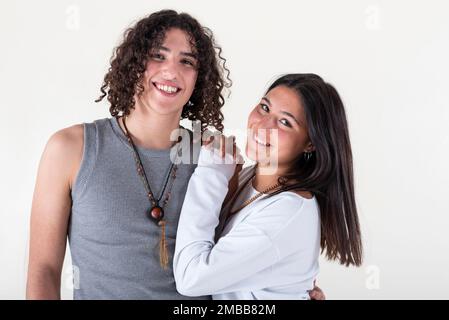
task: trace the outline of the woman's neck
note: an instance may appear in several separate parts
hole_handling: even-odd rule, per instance
[[[173,131],[179,128],[180,117],[182,110],[175,114],[158,114],[141,106],[137,103],[125,120],[128,130],[133,139],[133,141],[137,146],[149,149],[153,149],[162,150],[171,148],[175,142],[170,139],[170,137]],[[121,124],[123,129],[122,117],[120,124]]]
[[[272,170],[273,174],[263,174],[268,172],[266,167],[260,167],[257,164],[254,178],[252,182],[253,186],[258,192],[262,192],[267,189],[277,184],[278,183],[278,179],[286,174],[289,166],[279,166],[275,169],[273,168],[267,169]],[[295,192],[299,195],[304,198],[309,199],[313,198],[313,194],[311,192],[302,190],[297,191],[293,190]]]
[[[252,182],[253,186],[258,192],[262,192],[278,183],[278,179],[283,175],[284,170],[280,167],[276,168],[268,168],[257,165],[256,167],[255,174],[254,178]]]

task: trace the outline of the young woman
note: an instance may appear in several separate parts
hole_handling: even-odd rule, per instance
[[[216,299],[307,299],[318,272],[318,259],[321,248],[329,259],[336,260],[345,265],[360,265],[362,261],[361,237],[354,196],[352,158],[347,122],[343,104],[336,90],[315,74],[290,74],[276,80],[249,116],[246,154],[257,164],[242,170],[238,177],[238,190],[221,209],[236,166],[236,154],[225,152],[223,146],[229,138],[202,147],[198,165],[189,183],[179,222],[174,262],[174,271],[177,289],[183,295],[196,296],[210,294]],[[260,134],[264,130],[269,130],[269,135]],[[214,148],[221,148],[221,156]],[[216,229],[218,241],[214,241]]]

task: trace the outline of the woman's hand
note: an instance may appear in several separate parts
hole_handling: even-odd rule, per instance
[[[222,134],[218,135],[214,135],[209,132],[207,132],[209,136],[207,137],[203,143],[204,146],[209,149],[212,149],[218,153],[223,160],[226,156],[226,154],[232,155],[233,160],[244,160],[241,158],[240,151],[236,145],[235,136],[230,136],[228,137]],[[243,164],[243,161],[241,161],[236,164]]]
[[[241,169],[241,165],[245,162],[240,153],[239,149],[236,145],[234,136],[227,137],[220,134],[213,134],[207,131],[203,134],[202,145],[198,160],[198,167],[209,167],[219,171],[226,176],[227,181],[229,182],[235,173],[236,168]]]
[[[312,301],[313,300],[325,300],[326,298],[324,292],[317,286],[316,285],[316,279],[314,282],[314,286],[313,290],[309,291],[309,295]]]

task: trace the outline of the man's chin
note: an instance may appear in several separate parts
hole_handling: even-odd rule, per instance
[[[182,110],[184,105],[179,103],[180,102],[171,102],[173,103],[167,102],[163,102],[158,100],[150,99],[147,104],[151,109],[153,111],[161,115],[166,115],[178,113],[183,111]]]

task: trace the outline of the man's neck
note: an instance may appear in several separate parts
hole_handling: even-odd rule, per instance
[[[175,129],[179,128],[180,113],[163,115],[152,112],[136,104],[135,109],[131,109],[130,113],[126,118],[126,125],[135,145],[148,149],[155,149],[159,150],[168,149],[173,146],[174,142],[170,140],[170,136]],[[120,122],[123,128],[123,117]]]

